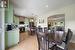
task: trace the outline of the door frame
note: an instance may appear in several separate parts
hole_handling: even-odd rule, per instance
[[[0,39],[1,43],[1,50],[5,50],[5,26],[4,28],[5,24],[5,8],[0,8],[1,14],[0,18],[1,16],[1,22],[0,20],[1,24],[1,29],[0,27],[1,31],[1,41]]]

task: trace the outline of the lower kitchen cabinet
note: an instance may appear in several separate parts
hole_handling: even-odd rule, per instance
[[[19,29],[17,28],[6,32],[5,39],[6,48],[9,47],[13,46],[14,45],[18,44],[19,40]]]

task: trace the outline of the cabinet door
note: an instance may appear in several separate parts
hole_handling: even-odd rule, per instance
[[[9,24],[13,23],[13,6],[10,2],[10,0],[6,0],[7,2],[7,6],[5,12],[5,23],[9,23]]]
[[[6,47],[10,47],[16,44],[18,44],[19,40],[19,29],[13,29],[15,30],[7,31],[7,40],[6,38],[7,42]]]
[[[14,39],[13,41],[14,34],[13,36],[14,32],[12,29],[11,31],[7,31],[7,40],[6,38],[7,42],[7,46],[5,47],[9,47],[13,45],[13,43]]]
[[[18,44],[19,40],[19,29],[16,28],[14,31],[13,36],[14,36],[13,38],[14,42],[13,40],[13,45]]]

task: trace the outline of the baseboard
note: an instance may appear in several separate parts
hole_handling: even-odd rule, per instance
[[[6,47],[5,50],[7,50],[12,47],[14,47],[19,44],[16,44],[9,47]]]
[[[74,43],[75,43],[75,41],[72,40],[69,42]]]

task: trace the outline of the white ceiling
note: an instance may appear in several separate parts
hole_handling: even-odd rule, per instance
[[[75,0],[11,0],[14,6],[14,12],[16,15],[27,16],[36,16],[34,15],[40,16],[44,15],[48,12],[62,7],[67,5],[75,3]]]

